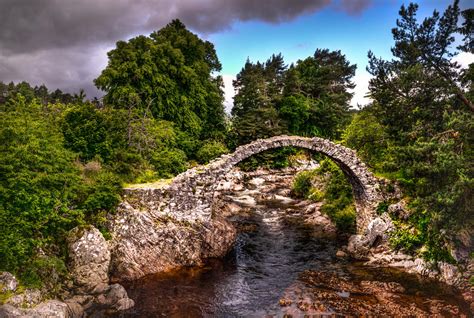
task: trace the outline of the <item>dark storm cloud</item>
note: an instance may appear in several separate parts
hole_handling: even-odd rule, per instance
[[[45,83],[48,87],[65,89],[85,87],[90,94],[98,93],[92,87],[92,80],[106,64],[106,49],[110,49],[117,40],[124,39],[137,34],[146,33],[161,28],[173,18],[179,18],[191,29],[202,34],[216,32],[230,27],[236,21],[244,21],[257,20],[269,23],[278,23],[291,20],[301,15],[312,13],[327,7],[335,7],[346,11],[351,14],[357,14],[368,5],[369,0],[266,0],[262,1],[250,0],[109,0],[0,0],[0,81],[12,81],[26,80],[35,84]]]
[[[347,12],[350,14],[359,14],[366,9],[372,4],[372,0],[341,0],[339,7],[339,9]]]

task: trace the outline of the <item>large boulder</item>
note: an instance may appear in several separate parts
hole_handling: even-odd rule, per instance
[[[393,224],[387,214],[383,214],[383,215],[372,220],[368,225],[363,235],[352,235],[349,239],[348,246],[347,250],[352,257],[356,259],[367,260],[370,249],[377,245],[382,244],[387,242],[390,233],[394,228]]]
[[[98,294],[104,292],[108,287],[109,278],[108,274],[110,259],[110,253],[107,242],[102,235],[99,230],[93,227],[87,228],[75,228],[70,232],[68,238],[69,264],[69,270],[72,276],[76,289],[76,293],[91,294]]]
[[[162,271],[181,266],[200,265],[206,258],[224,256],[233,245],[236,235],[236,231],[230,223],[222,219],[198,220],[178,220],[171,214],[165,214],[159,215],[154,211],[149,212],[137,209],[125,201],[120,206],[110,223],[110,230],[113,238],[111,242],[111,278],[115,281],[137,279],[145,275]]]

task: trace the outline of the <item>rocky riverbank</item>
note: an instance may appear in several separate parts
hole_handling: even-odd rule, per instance
[[[295,171],[288,169],[283,171],[267,171],[263,170],[247,173],[235,170],[226,184],[221,184],[217,210],[237,228],[237,239],[232,253],[222,260],[205,261],[204,266],[178,269],[165,273],[145,276],[125,284],[129,294],[137,303],[134,308],[125,312],[123,317],[166,316],[185,316],[202,317],[217,316],[228,317],[236,316],[255,317],[291,315],[297,317],[308,315],[347,315],[400,317],[414,315],[418,317],[469,317],[469,306],[455,288],[412,274],[380,265],[357,261],[350,258],[347,248],[343,252],[344,239],[329,219],[319,211],[320,204],[293,198],[290,192],[291,184]],[[374,233],[381,227],[373,226]]]
[[[340,235],[328,217],[320,212],[321,203],[293,199],[290,192],[293,176],[302,169],[315,168],[314,163],[297,168],[289,168],[277,171],[261,170],[245,173],[236,168],[218,185],[211,217],[200,218],[198,211],[191,215],[175,215],[165,208],[169,199],[166,191],[158,188],[127,190],[116,214],[110,216],[108,224],[112,239],[107,242],[99,231],[93,228],[72,230],[68,243],[70,259],[69,268],[72,278],[71,292],[64,295],[63,301],[51,300],[44,302],[39,291],[25,291],[7,300],[5,305],[0,308],[0,316],[10,317],[27,316],[47,317],[53,314],[59,317],[78,317],[100,313],[113,313],[131,308],[135,304],[119,282],[136,280],[150,274],[167,271],[185,266],[204,265],[207,259],[225,256],[232,248],[238,231],[255,231],[255,225],[246,222],[245,217],[253,209],[263,204],[267,207],[284,205],[289,216],[295,214],[318,235],[335,238]],[[336,255],[342,259],[351,257],[365,262],[369,265],[383,267],[389,266],[435,278],[462,289],[464,299],[472,305],[470,310],[474,311],[474,289],[467,281],[473,271],[473,266],[468,264],[466,271],[462,272],[452,265],[441,263],[437,272],[420,259],[391,251],[386,243],[387,235],[390,230],[390,222],[385,215],[372,221],[365,236],[355,235],[350,238],[347,245],[340,248]],[[7,274],[2,274],[2,288],[13,294],[17,293],[16,280]],[[379,294],[378,286],[360,284],[353,288],[356,294],[358,289],[371,288],[373,295]],[[309,272],[308,277],[309,285],[318,278]],[[337,277],[332,277],[329,281],[337,281]],[[403,315],[403,309],[396,310]],[[434,309],[428,312],[438,313]]]
[[[110,252],[107,242],[98,230],[92,227],[90,228],[77,228],[71,231],[68,238],[69,260],[68,268],[71,277],[70,290],[62,293],[62,299],[49,300],[43,301],[47,291],[33,290],[26,290],[22,291],[18,289],[18,283],[15,277],[8,273],[1,273],[0,278],[0,283],[3,287],[2,291],[14,295],[5,300],[5,304],[0,307],[0,317],[61,317],[78,318],[105,313],[115,313],[134,307],[134,301],[129,298],[123,286],[119,284],[110,284],[109,277]]]

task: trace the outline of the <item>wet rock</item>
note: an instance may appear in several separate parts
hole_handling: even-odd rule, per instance
[[[16,280],[15,276],[8,272],[1,272],[0,275],[0,291],[2,292],[15,291],[18,285],[18,281]]]
[[[251,185],[256,186],[260,186],[265,183],[265,179],[257,177],[255,178],[254,178],[247,182]]]
[[[78,303],[70,301],[65,301],[65,302],[67,306],[67,316],[65,317],[72,318],[82,318],[84,315],[84,310],[82,306]]]
[[[361,235],[353,235],[349,238],[347,250],[348,252],[353,258],[361,260],[368,260],[369,247],[367,245],[367,240]]]
[[[257,205],[255,198],[249,195],[240,195],[242,196],[235,197],[233,198],[234,202],[247,207],[253,207]]]
[[[74,228],[68,236],[69,265],[69,269],[78,292],[86,294],[98,294],[104,292],[108,286],[109,279],[108,274],[110,259],[110,252],[106,241],[98,229],[91,227],[86,229]]]
[[[369,224],[367,228],[366,232],[364,236],[364,244],[368,247],[372,247],[377,240],[377,239],[381,239],[381,241],[386,241],[388,237],[389,232],[393,230],[394,227],[390,219],[387,215],[383,215],[385,216],[374,218]]]
[[[134,301],[128,297],[127,293],[125,289],[122,285],[118,284],[112,284],[109,288],[105,294],[98,296],[97,300],[100,305],[103,305],[110,309],[118,311],[126,310],[134,306]]]
[[[310,288],[306,292],[306,297],[311,292],[311,299],[304,302],[312,306],[302,305],[300,310],[304,312],[311,310],[316,311],[323,307],[321,305],[330,307],[337,315],[355,317],[363,316],[367,317],[469,317],[464,309],[445,300],[429,298],[425,298],[422,294],[415,296],[405,293],[405,289],[401,284],[396,282],[370,281],[352,281],[344,277],[341,277],[334,273],[328,273],[313,271],[307,271],[302,275],[301,280]]]

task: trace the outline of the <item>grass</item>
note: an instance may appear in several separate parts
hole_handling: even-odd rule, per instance
[[[126,184],[125,183],[124,188],[129,189],[158,189],[168,185],[172,183],[173,179],[174,178],[169,178],[171,179],[161,179],[156,181],[144,183],[134,184]]]

